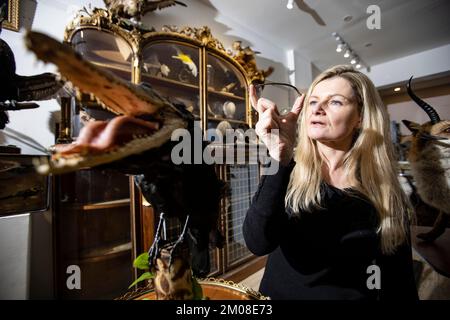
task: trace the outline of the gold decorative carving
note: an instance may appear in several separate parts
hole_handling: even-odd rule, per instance
[[[132,46],[137,46],[142,37],[142,34],[146,32],[152,32],[156,30],[154,28],[148,29],[143,28],[142,24],[136,23],[130,20],[117,17],[110,12],[104,9],[96,8],[89,12],[85,7],[84,9],[80,10],[76,16],[66,28],[64,38],[67,41],[75,31],[81,27],[92,27],[100,29],[108,30],[123,37],[129,41]]]
[[[240,41],[235,41],[231,50],[225,48],[221,42],[212,35],[211,30],[207,25],[199,28],[186,26],[182,28],[172,25],[166,25],[162,27],[161,32],[157,32],[154,28],[147,29],[139,22],[121,17],[107,10],[96,8],[89,11],[85,8],[78,13],[78,14],[66,29],[65,34],[65,40],[69,39],[73,32],[82,27],[90,27],[108,30],[125,38],[134,48],[136,52],[139,51],[139,43],[144,37],[147,39],[154,36],[165,37],[177,37],[190,39],[198,43],[202,46],[210,48],[217,51],[241,66],[245,72],[249,82],[264,83],[266,78],[273,72],[273,67],[263,70],[257,69],[256,56],[257,52],[253,51],[249,46],[243,48]]]
[[[245,295],[249,300],[270,300],[270,298],[261,294],[261,293],[235,282],[213,277],[206,278],[201,278],[197,279],[200,285],[214,285],[220,287],[224,287],[240,293]],[[147,283],[147,285],[131,290],[127,292],[123,295],[114,300],[131,300],[138,299],[147,293],[154,291],[154,287],[151,283]]]
[[[210,28],[208,26],[204,26],[200,28],[184,27],[180,29],[176,26],[170,25],[172,26],[166,25],[162,28],[162,32],[169,32],[178,34],[183,35],[199,42],[204,46],[216,49],[223,52],[224,54],[228,54],[226,50],[220,41],[212,36]]]
[[[274,68],[270,67],[266,70],[262,70],[258,69],[256,65],[256,61],[255,52],[248,46],[244,48],[241,45],[241,41],[235,41],[233,44],[233,48],[235,51],[233,58],[244,68],[248,75],[251,80],[250,82],[254,82],[263,83],[268,76],[273,72]]]
[[[6,1],[5,1],[7,12],[6,18],[4,22],[3,23],[3,27],[10,30],[15,31],[19,31],[20,26],[19,25],[19,0],[8,0]]]

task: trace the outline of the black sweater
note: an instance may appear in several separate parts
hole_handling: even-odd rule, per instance
[[[292,215],[292,210],[285,208],[284,201],[290,174],[294,165],[281,166],[277,174],[270,176],[263,176],[246,216],[243,227],[244,238],[250,251],[258,256],[269,255],[260,289],[261,293],[274,299],[307,299],[311,300],[326,299],[418,299],[414,278],[410,245],[406,243],[398,248],[394,255],[387,256],[380,253],[380,241],[376,231],[378,224],[377,214],[371,202],[362,195],[341,190],[325,183],[321,187],[323,208],[315,212]],[[381,288],[368,290],[367,280],[375,273],[367,268],[375,264],[380,268]],[[374,283],[373,276],[368,282]]]

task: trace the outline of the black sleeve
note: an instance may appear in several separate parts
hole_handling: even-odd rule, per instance
[[[258,189],[255,194],[249,209],[246,215],[243,226],[243,234],[248,248],[254,255],[262,256],[271,252],[277,248],[279,244],[280,235],[287,220],[284,202],[290,175],[295,163],[291,162],[288,166],[279,165],[279,169],[276,174],[262,176]]]
[[[380,300],[418,300],[418,294],[414,275],[412,257],[412,250],[409,240],[399,247],[393,255],[383,255],[378,261],[381,273],[381,293]]]

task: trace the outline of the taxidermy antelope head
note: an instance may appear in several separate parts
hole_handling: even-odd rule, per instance
[[[436,110],[413,93],[411,87],[412,76],[407,85],[407,91],[410,96],[428,115],[431,121],[425,123],[421,125],[404,119],[403,122],[412,133],[412,141],[408,159],[411,165],[412,174],[416,183],[417,192],[424,202],[440,211],[439,215],[434,224],[433,228],[430,232],[418,235],[419,238],[428,241],[432,241],[439,237],[445,230],[448,217],[450,214],[450,188],[449,184],[450,178],[450,120],[441,120]]]

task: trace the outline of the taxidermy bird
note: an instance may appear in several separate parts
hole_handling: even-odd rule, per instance
[[[10,47],[4,40],[0,39],[0,125],[0,129],[4,129],[9,120],[6,111],[12,111],[35,108],[40,106],[34,103],[23,103],[23,101],[27,101],[44,100],[48,99],[56,93],[62,86],[60,82],[56,80],[56,75],[51,73],[47,73],[31,76],[21,76],[16,74],[16,67],[14,55]],[[0,35],[2,30],[2,24],[5,19],[5,3],[0,9]]]
[[[304,0],[288,0],[288,8],[292,9],[293,7],[293,3],[291,2],[295,1],[296,4],[299,9],[309,14],[310,14],[317,24],[324,26],[326,25],[322,18],[320,17],[318,13],[307,4],[306,4]]]
[[[151,55],[143,64],[143,69],[151,74],[155,74],[160,77],[163,76],[167,77],[170,73],[170,69],[166,64],[162,64],[159,60],[156,54],[155,55]]]
[[[244,67],[249,75],[257,76],[255,75],[261,74],[264,79],[271,75],[274,70],[274,68],[270,66],[267,70],[260,70],[257,68],[255,55],[261,52],[254,51],[248,46],[242,48],[242,41],[234,41],[232,47],[235,52],[233,57],[238,63]]]
[[[133,18],[138,20],[148,12],[150,12],[172,6],[176,5],[180,5],[186,7],[186,5],[180,1],[170,0],[103,0],[108,10],[114,15],[119,16],[123,18]]]
[[[221,199],[228,193],[227,185],[217,177],[214,166],[205,164],[194,164],[194,144],[192,146],[190,163],[174,164],[171,158],[171,154],[174,147],[178,142],[174,141],[168,141],[159,148],[150,150],[138,155],[132,156],[106,166],[126,174],[134,174],[134,181],[141,191],[145,199],[153,206],[155,216],[159,217],[157,231],[153,243],[149,251],[149,266],[155,266],[161,248],[168,244],[161,229],[165,224],[166,218],[177,218],[181,226],[186,225],[185,232],[182,232],[176,244],[172,244],[172,249],[175,253],[178,245],[182,247],[187,244],[191,255],[190,264],[194,275],[198,277],[205,277],[210,271],[210,264],[209,247],[223,248],[224,238],[219,230],[220,208]],[[192,129],[194,124],[188,124],[189,135],[194,136]],[[204,141],[200,149],[206,148],[208,143]],[[187,121],[192,122],[193,118]]]
[[[177,48],[175,48],[177,52],[177,55],[173,56],[172,57],[172,58],[180,60],[184,65],[186,65],[189,70],[194,77],[197,77],[198,73],[198,71],[197,67],[193,61],[190,56],[184,53],[180,50]]]
[[[417,191],[420,197],[424,202],[440,211],[438,218],[437,218],[431,231],[423,234],[419,234],[418,237],[427,241],[432,241],[439,237],[445,230],[450,212],[450,188],[449,184],[450,178],[450,120],[441,120],[436,110],[413,93],[411,87],[412,76],[407,85],[407,91],[410,96],[429,116],[431,121],[425,123],[421,125],[404,119],[403,122],[412,133],[412,142],[408,157],[411,167],[412,174],[415,180]]]

